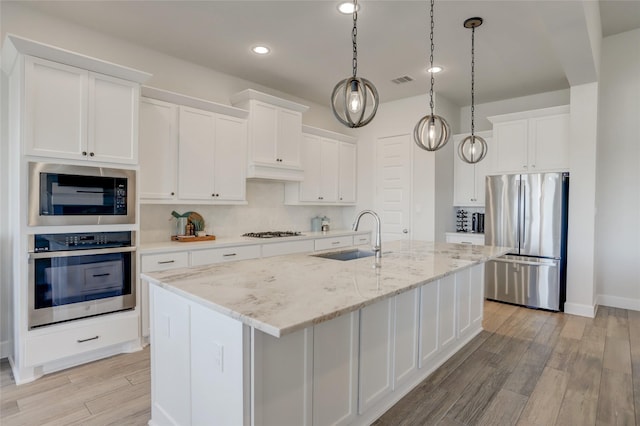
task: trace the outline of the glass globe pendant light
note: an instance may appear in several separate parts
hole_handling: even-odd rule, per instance
[[[474,134],[474,91],[475,93],[474,81],[475,71],[474,50],[475,28],[483,24],[483,18],[475,17],[465,20],[464,25],[465,28],[471,28],[472,32],[471,57],[471,135],[464,138],[458,146],[458,154],[461,159],[467,163],[474,164],[485,158],[488,149],[486,141],[481,137]]]
[[[450,127],[446,120],[442,117],[434,114],[434,103],[433,98],[434,80],[434,71],[430,72],[431,77],[429,97],[430,95],[430,114],[421,118],[414,128],[414,141],[419,147],[427,151],[435,151],[445,146],[449,139],[451,134]],[[434,26],[434,0],[430,1],[430,17],[430,71],[434,68],[433,63],[434,41],[433,42]]]
[[[333,90],[331,97],[331,104],[334,115],[341,123],[348,127],[355,128],[367,125],[375,117],[379,103],[379,98],[378,93],[374,85],[368,79],[357,77],[357,21],[358,9],[357,0],[353,0],[353,24],[352,35],[353,57],[352,61],[353,67],[353,72],[352,76],[340,81]]]

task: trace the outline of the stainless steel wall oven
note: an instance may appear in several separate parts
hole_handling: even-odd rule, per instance
[[[54,225],[128,224],[135,224],[135,194],[136,186],[134,170],[56,164],[32,162],[29,165],[29,191],[28,222],[29,226]]]
[[[135,308],[136,304],[135,283],[135,258],[134,233],[129,231],[103,232],[52,234],[38,234],[29,236],[29,328],[53,324],[66,321]]]

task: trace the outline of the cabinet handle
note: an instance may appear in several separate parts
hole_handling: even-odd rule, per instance
[[[175,263],[175,260],[168,260],[166,261],[159,261],[156,263],[161,264],[166,264]]]
[[[323,197],[319,196],[321,197],[318,197],[319,200],[323,200]]]
[[[228,254],[223,254],[223,257],[230,257],[238,255],[235,253],[230,253]]]
[[[530,167],[534,168],[537,166],[534,164]]]
[[[340,242],[339,241],[335,241],[330,244],[335,245],[340,244]]]
[[[527,166],[525,165],[522,166],[524,167],[522,168],[527,169]]]
[[[110,273],[104,273],[100,274],[93,274],[92,276],[97,278],[98,277],[103,277],[111,275]]]
[[[341,197],[338,199],[341,201],[344,199]]]
[[[94,152],[90,152],[89,155],[92,157],[95,155]]]
[[[90,338],[84,339],[79,339],[78,338],[77,343],[82,343],[90,341],[99,339],[99,336],[97,335],[95,336]]]
[[[364,242],[368,241],[367,240],[366,238],[360,238],[359,241]]]
[[[173,196],[176,194],[173,192],[172,191],[170,195]]]
[[[83,151],[82,154],[83,156],[87,156],[87,152],[85,151]]]

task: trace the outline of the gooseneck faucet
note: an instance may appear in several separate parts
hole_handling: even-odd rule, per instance
[[[352,226],[352,231],[357,231],[361,217],[367,214],[372,215],[376,221],[376,231],[375,244],[372,248],[375,254],[376,261],[380,260],[382,255],[381,246],[381,222],[380,218],[377,213],[371,210],[362,210],[357,216]]]

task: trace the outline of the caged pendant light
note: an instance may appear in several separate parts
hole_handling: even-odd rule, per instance
[[[434,109],[433,92],[435,79],[434,78],[434,72],[430,71],[431,78],[430,81],[430,90],[429,94],[430,100],[430,114],[421,118],[414,128],[414,142],[421,148],[427,151],[435,151],[445,146],[449,139],[451,133],[449,123],[442,117],[434,114]],[[434,42],[433,33],[434,35],[434,0],[431,0],[430,5],[430,70],[434,68],[433,64]]]
[[[378,92],[373,84],[367,79],[357,77],[357,27],[358,9],[357,0],[353,0],[353,19],[352,40],[353,58],[352,60],[353,72],[352,76],[340,81],[333,90],[331,97],[331,104],[334,115],[341,123],[348,127],[355,128],[361,127],[367,125],[374,117],[377,111],[379,100]]]
[[[474,95],[475,89],[474,85],[475,69],[474,53],[475,32],[475,28],[483,24],[483,19],[478,17],[466,19],[463,27],[472,29],[471,48],[471,131],[471,135],[463,139],[459,145],[458,150],[458,154],[461,159],[467,163],[474,164],[485,158],[488,149],[486,141],[481,137],[474,134]]]

